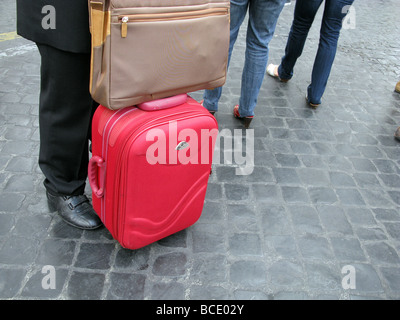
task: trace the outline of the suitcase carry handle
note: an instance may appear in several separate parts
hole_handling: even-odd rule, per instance
[[[186,103],[187,99],[187,94],[181,94],[179,95],[173,96],[166,98],[154,100],[138,104],[137,107],[142,110],[149,111],[153,111],[158,110],[175,107],[180,105]]]
[[[89,161],[88,172],[88,177],[89,183],[95,196],[98,198],[102,198],[104,194],[104,192],[103,185],[100,186],[98,184],[98,169],[103,167],[105,165],[104,161],[101,157],[97,156],[93,156]],[[99,179],[102,180],[104,179]],[[103,184],[103,180],[102,183]]]

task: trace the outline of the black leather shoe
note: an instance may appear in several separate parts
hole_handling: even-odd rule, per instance
[[[88,199],[85,195],[71,196],[55,196],[47,192],[48,206],[51,211],[57,211],[61,218],[67,223],[77,228],[88,230],[92,230],[101,227],[102,223],[100,219],[94,210]]]

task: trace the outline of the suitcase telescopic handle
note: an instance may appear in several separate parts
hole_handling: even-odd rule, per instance
[[[104,161],[101,157],[97,156],[93,156],[90,160],[89,162],[88,173],[88,177],[89,183],[95,196],[99,198],[103,197],[104,193],[104,186],[102,185],[104,182],[102,178],[100,178],[100,182],[101,184],[99,187],[98,180],[98,172],[99,168],[101,168],[105,166],[105,162]]]

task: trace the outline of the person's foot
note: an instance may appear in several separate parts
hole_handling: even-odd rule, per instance
[[[211,111],[207,109],[211,115],[215,116],[215,112],[217,111]],[[201,100],[200,103],[204,108],[204,100]]]
[[[233,113],[234,117],[238,119],[243,121],[244,126],[246,129],[250,127],[249,126],[252,120],[253,120],[253,116],[243,117],[240,116],[239,111],[239,105],[236,105],[233,110]]]
[[[289,81],[289,79],[282,79],[279,77],[278,68],[279,67],[278,65],[270,64],[267,67],[267,74],[271,76],[280,80],[280,81],[285,83]]]
[[[56,196],[46,192],[48,203],[49,209],[54,212],[55,210],[65,222],[77,228],[88,230],[96,229],[102,226],[102,223],[99,217],[94,210],[88,199],[85,195],[71,196]]]
[[[400,141],[400,128],[399,126],[395,132],[394,136],[396,140]]]
[[[308,97],[306,94],[305,98],[310,107],[312,107],[314,109],[318,108],[320,105],[321,104],[315,104],[309,101]]]

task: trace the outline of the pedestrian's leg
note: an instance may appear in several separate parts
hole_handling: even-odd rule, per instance
[[[255,107],[257,103],[258,94],[264,78],[268,57],[268,45],[273,36],[278,18],[286,1],[284,0],[255,0],[250,2],[249,13],[249,20],[246,41],[246,45],[245,62],[242,74],[241,95],[239,103],[239,113],[241,117],[246,117],[253,116]]]
[[[41,87],[39,109],[40,142],[39,165],[45,176],[44,184],[48,192],[54,195],[66,195],[66,196],[83,194],[87,176],[88,156],[88,142],[92,112],[92,108],[96,105],[91,98],[89,91],[90,61],[90,54],[81,54],[66,52],[46,45],[38,44],[42,60],[41,67]]]
[[[317,105],[321,103],[321,99],[326,87],[336,53],[338,41],[343,20],[347,13],[346,7],[352,4],[355,0],[326,0],[320,33],[320,40],[318,49],[313,68],[311,82],[308,88],[308,98],[309,102]]]
[[[228,68],[229,66],[230,60],[233,49],[235,43],[242,23],[246,15],[247,10],[248,6],[249,0],[237,0],[235,1],[231,1],[230,8],[230,43],[229,47]],[[218,111],[218,103],[222,93],[222,87],[219,87],[212,90],[205,90],[203,98],[204,98],[203,106],[210,111]]]
[[[281,79],[290,80],[293,75],[293,70],[298,58],[301,56],[309,30],[314,20],[316,14],[323,0],[297,0],[295,6],[294,17],[287,43],[285,49],[285,53],[278,68],[278,74]]]

